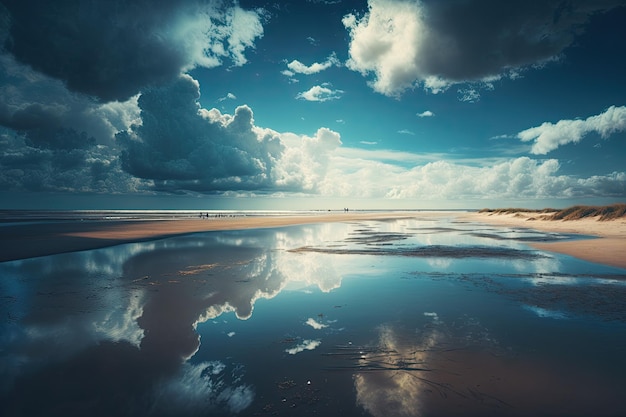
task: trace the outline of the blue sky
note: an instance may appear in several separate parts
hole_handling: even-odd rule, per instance
[[[538,207],[609,203],[626,200],[626,9],[626,1],[497,1],[493,0],[239,1],[66,1],[61,4],[40,0],[2,0],[0,12],[0,208],[328,209],[355,208],[472,208],[510,206]]]

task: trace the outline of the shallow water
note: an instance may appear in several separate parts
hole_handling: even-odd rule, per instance
[[[241,415],[408,416],[495,415],[607,416],[626,414],[626,403],[621,399],[626,386],[626,271],[531,249],[526,243],[571,238],[560,234],[498,228],[439,218],[321,224],[272,229],[206,233],[0,264],[0,415],[115,415],[152,416]]]

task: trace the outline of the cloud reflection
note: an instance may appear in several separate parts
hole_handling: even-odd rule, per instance
[[[247,380],[240,363],[226,363],[222,357],[198,362],[197,352],[205,345],[203,360],[210,354],[214,336],[204,333],[201,340],[196,327],[232,311],[240,321],[252,317],[257,300],[272,298],[292,286],[316,287],[324,293],[339,288],[345,275],[382,276],[402,263],[390,256],[371,262],[354,262],[354,255],[335,255],[332,248],[387,247],[391,244],[439,245],[456,240],[459,231],[422,235],[406,233],[420,221],[393,222],[343,223],[276,229],[206,233],[0,264],[0,275],[11,278],[0,282],[0,288],[6,302],[0,305],[2,337],[0,341],[3,401],[23,414],[41,415],[46,402],[34,403],[29,399],[36,397],[68,406],[79,393],[86,402],[102,406],[102,415],[118,415],[123,410],[101,403],[107,396],[120,399],[119,407],[142,407],[146,398],[152,398],[155,415],[181,409],[181,413],[242,412],[253,402],[255,389]],[[457,393],[437,385],[442,382],[407,368],[438,363],[437,349],[449,341],[451,330],[436,312],[428,311],[419,319],[429,321],[418,337],[406,337],[406,331],[387,324],[379,328],[377,345],[386,349],[382,357],[367,351],[359,360],[363,366],[382,359],[391,369],[357,373],[354,379],[358,404],[375,416],[419,415],[424,406],[424,392]],[[442,270],[459,271],[475,260],[402,258],[410,268],[421,267],[436,274]],[[538,270],[555,275],[561,265],[553,259],[531,257],[514,261],[514,269],[523,272]],[[468,318],[463,322],[464,340],[479,340],[483,343],[495,343],[485,330]],[[319,348],[323,340],[307,337],[287,349],[277,348],[281,355],[294,355]],[[357,237],[373,237],[379,232],[399,238],[391,243],[353,240]],[[291,248],[324,246],[330,253],[292,253]],[[329,327],[327,323],[309,317],[304,323],[315,331]],[[493,269],[513,264],[510,259],[489,260]],[[54,387],[59,374],[69,375],[60,387]],[[507,247],[523,251],[523,244],[508,241]],[[477,242],[480,237],[464,236],[462,244]]]
[[[321,343],[321,341],[319,340],[303,340],[302,342],[291,348],[285,349],[285,352],[291,355],[294,355],[303,352],[307,350],[313,350],[317,348]]]

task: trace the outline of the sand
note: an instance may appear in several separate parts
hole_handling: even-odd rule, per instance
[[[350,212],[334,212],[300,216],[233,217],[202,219],[174,220],[61,222],[45,224],[4,226],[0,238],[0,262],[106,247],[124,243],[144,241],[197,232],[259,228],[270,228],[301,224],[433,216],[457,216],[459,220],[486,223],[511,227],[523,227],[541,230],[597,236],[598,239],[548,243],[532,243],[535,248],[569,255],[593,262],[622,268],[626,268],[626,218],[601,222],[594,219],[567,221],[532,220],[533,215],[521,213],[513,215],[507,214],[432,212],[370,212],[366,213]]]
[[[465,213],[460,218],[466,221],[482,222],[494,225],[529,228],[544,231],[579,234],[598,237],[596,239],[541,243],[532,243],[531,246],[540,250],[549,251],[568,255],[589,261],[626,269],[626,218],[607,221],[600,221],[596,218],[588,218],[577,220],[545,220],[538,218],[538,214],[532,213],[500,214],[480,213]]]
[[[291,225],[315,223],[415,217],[416,213],[392,212],[359,213],[355,212],[333,212],[299,216],[226,217],[205,219],[125,221],[74,221],[38,224],[21,224],[10,226],[3,226],[0,238],[0,262],[106,247],[124,243],[144,241],[198,232],[282,227]],[[440,215],[436,213],[424,213],[420,212],[419,216]]]

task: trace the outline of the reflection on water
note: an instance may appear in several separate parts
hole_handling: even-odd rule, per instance
[[[0,264],[0,414],[10,416],[39,415],[338,415],[410,416],[489,415],[626,415],[626,405],[620,398],[626,386],[626,271],[532,250],[525,243],[569,238],[563,235],[456,222],[449,219],[418,218],[299,226],[272,230],[213,232]]]

